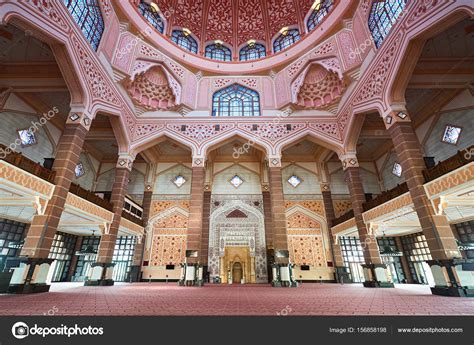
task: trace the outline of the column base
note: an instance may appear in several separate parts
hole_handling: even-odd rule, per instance
[[[430,266],[435,282],[435,286],[431,288],[432,294],[436,295],[456,297],[474,297],[474,277],[473,273],[474,269],[474,259],[446,259],[444,260],[432,260],[426,261]]]
[[[38,293],[49,292],[50,288],[50,284],[46,281],[51,264],[54,260],[53,259],[31,258],[24,257],[20,259],[20,266],[13,269],[13,273],[7,290],[8,293],[23,294]]]
[[[204,286],[203,274],[204,270],[202,265],[194,263],[182,263],[181,266],[181,277],[178,282],[178,286],[191,286],[200,287]]]
[[[113,286],[114,284],[114,280],[112,279],[102,279],[98,280],[88,280],[84,282],[84,286]]]
[[[84,286],[114,286],[113,273],[114,263],[94,263],[91,265],[92,269],[91,276],[84,282]]]
[[[431,287],[431,291],[433,295],[436,295],[452,297],[474,297],[474,289],[470,288],[457,287],[453,287],[435,286],[436,287]]]
[[[364,271],[365,280],[363,284],[364,287],[373,288],[394,288],[394,284],[389,280],[387,272],[387,268],[385,264],[362,264]]]
[[[295,266],[291,264],[287,264],[275,263],[272,266],[272,275],[273,279],[271,283],[272,287],[298,287],[299,285],[297,281],[293,279],[293,266]]]
[[[32,283],[34,284],[19,284],[9,285],[7,293],[20,294],[41,293],[45,292],[49,292],[50,288],[50,285],[46,284],[36,284]]]

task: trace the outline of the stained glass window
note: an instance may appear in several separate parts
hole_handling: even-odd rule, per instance
[[[460,135],[462,129],[459,127],[448,125],[446,125],[442,140],[443,142],[456,145],[458,142]]]
[[[172,32],[171,39],[172,41],[182,48],[196,54],[198,53],[198,45],[195,39],[188,33],[183,30],[173,30]]]
[[[186,183],[187,180],[181,175],[177,175],[173,180],[173,183],[179,188],[185,183]]]
[[[314,7],[313,5],[313,10],[307,21],[307,25],[308,31],[312,30],[321,23],[323,19],[331,10],[333,6],[333,0],[318,0],[320,1],[316,1]]]
[[[206,46],[205,51],[205,57],[209,58],[210,59],[222,61],[232,61],[232,55],[231,50],[227,47],[221,44],[210,44]]]
[[[140,14],[156,29],[161,33],[164,33],[164,28],[165,26],[164,21],[160,15],[157,6],[148,4],[143,1],[141,1],[138,7]]]
[[[254,60],[262,58],[266,56],[266,50],[264,44],[255,43],[253,44],[248,44],[240,50],[239,57],[240,61],[243,61]]]
[[[100,7],[98,0],[63,0],[64,3],[85,37],[90,43],[94,50],[98,49],[104,29],[104,23]]]
[[[237,188],[244,182],[240,176],[236,175],[234,176],[233,176],[229,182],[236,188]]]
[[[403,10],[406,4],[407,0],[386,0],[384,1],[374,1],[372,4],[371,10],[369,15],[368,24],[375,44],[377,48],[380,47],[385,37],[389,34],[390,30]]]
[[[402,166],[398,163],[395,162],[392,169],[392,173],[398,177],[401,177],[402,173]]]
[[[273,44],[273,49],[275,53],[277,53],[289,47],[298,41],[301,37],[298,29],[291,29],[283,31],[274,41]]]
[[[85,170],[83,164],[80,162],[76,165],[75,170],[75,175],[77,178],[83,176],[85,174]]]
[[[260,116],[260,111],[259,94],[255,91],[238,84],[234,84],[216,92],[213,97],[213,109],[212,116]]]
[[[21,141],[21,144],[23,147],[33,145],[37,143],[35,134],[34,133],[34,132],[29,129],[20,129],[22,130],[18,130],[18,134]]]
[[[289,184],[293,186],[295,188],[303,181],[298,177],[299,176],[293,175],[287,180]]]

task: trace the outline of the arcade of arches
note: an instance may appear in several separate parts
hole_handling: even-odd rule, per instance
[[[0,1],[0,159],[0,293],[48,292],[54,282],[83,282],[83,289],[115,289],[114,282],[175,282],[185,290],[187,286],[262,284],[290,288],[310,283],[362,283],[364,287],[392,291],[413,284],[423,285],[434,295],[466,297],[474,295],[474,14],[472,1],[436,1],[244,0],[232,1],[66,0],[34,2]]]

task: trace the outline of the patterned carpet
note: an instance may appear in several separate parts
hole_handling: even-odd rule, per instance
[[[474,299],[432,296],[428,286],[412,285],[398,285],[393,289],[378,289],[364,288],[358,284],[345,285],[331,284],[313,284],[307,283],[298,288],[273,288],[268,285],[215,285],[209,284],[202,288],[179,287],[174,283],[137,283],[131,284],[119,283],[112,287],[85,287],[77,283],[58,283],[53,285],[49,293],[30,295],[0,295],[0,315],[270,315],[413,315],[474,315]]]

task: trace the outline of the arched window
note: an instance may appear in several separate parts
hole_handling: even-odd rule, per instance
[[[164,26],[165,28],[164,22],[158,11],[158,7],[146,3],[142,0],[139,5],[138,9],[142,16],[156,29],[161,33],[164,33]]]
[[[298,29],[290,29],[284,31],[274,40],[273,45],[273,49],[275,53],[277,53],[287,48],[292,45],[300,39],[300,34]]]
[[[104,30],[104,23],[100,7],[98,0],[62,0],[85,37],[90,43],[95,52],[97,50]]]
[[[237,84],[229,86],[214,93],[213,98],[213,107],[212,116],[260,116],[260,105],[258,92]]]
[[[173,30],[172,33],[171,38],[173,42],[184,49],[196,54],[198,53],[198,45],[195,39],[188,33],[183,30]]]
[[[372,5],[369,17],[368,24],[373,38],[376,46],[380,47],[383,41],[388,34],[391,28],[403,10],[406,4],[406,0],[387,0],[383,1],[374,1]]]
[[[205,51],[205,57],[209,58],[210,59],[222,61],[231,61],[232,59],[232,54],[231,50],[227,47],[221,44],[217,43],[213,44],[210,44],[206,46]]]
[[[266,56],[266,50],[264,44],[254,43],[252,44],[248,44],[240,50],[239,57],[240,61],[245,61],[258,59],[262,58]]]
[[[308,31],[310,31],[314,29],[332,9],[334,3],[333,0],[323,0],[316,4],[313,8],[312,12],[307,21],[307,25]]]

